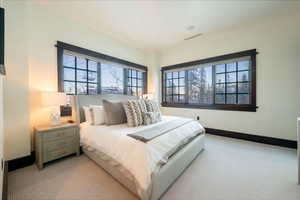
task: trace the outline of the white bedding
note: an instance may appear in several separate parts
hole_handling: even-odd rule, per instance
[[[155,170],[159,168],[164,158],[164,155],[180,141],[203,132],[204,132],[204,128],[196,121],[192,120],[182,126],[168,132],[145,143],[128,136],[126,135],[134,132],[147,129],[156,126],[160,126],[171,120],[176,120],[180,119],[179,117],[167,116],[163,116],[161,122],[145,126],[133,127],[129,127],[125,124],[109,126],[103,125],[97,126],[89,125],[89,123],[82,123],[80,132],[81,138],[81,143],[86,146],[93,148],[103,153],[108,155],[123,165],[134,177],[138,185],[137,185],[139,196],[143,199],[148,199],[151,191],[151,176]]]

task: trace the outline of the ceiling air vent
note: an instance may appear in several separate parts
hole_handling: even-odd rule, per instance
[[[200,36],[204,34],[200,33],[197,33],[199,34],[196,34],[190,37],[185,38],[184,40],[190,40]]]

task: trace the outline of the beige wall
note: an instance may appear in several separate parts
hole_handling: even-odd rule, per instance
[[[120,42],[100,33],[95,32],[84,25],[72,21],[68,21],[61,17],[61,13],[57,13],[55,9],[55,4],[47,5],[40,3],[33,3],[23,4],[19,2],[13,2],[5,1],[7,11],[6,52],[8,80],[5,86],[5,125],[6,159],[12,159],[28,155],[31,153],[31,139],[32,127],[37,125],[49,123],[48,114],[47,110],[41,107],[39,95],[40,91],[57,91],[57,60],[55,44],[57,40],[69,43],[134,62],[141,64],[145,64],[143,51],[139,50]]]
[[[5,37],[5,58],[7,73],[6,80],[4,83],[4,115],[5,147],[5,159],[12,159],[28,155],[30,152],[30,143],[29,120],[29,98],[28,77],[29,73],[28,60],[28,47],[27,32],[28,28],[27,15],[28,13],[26,4],[20,3],[16,3],[5,1],[4,6],[6,10],[5,24],[6,28]]]
[[[160,76],[159,59],[160,57],[157,51],[151,50],[147,50],[149,51],[145,51],[145,61],[148,68],[148,93],[153,94],[154,99],[158,100],[159,98],[159,94],[161,93],[160,86]]]
[[[257,105],[260,107],[256,113],[246,112],[205,110],[203,109],[188,109],[162,108],[165,114],[191,117],[195,118],[199,114],[201,123],[206,127],[236,131],[246,133],[287,139],[296,140],[296,118],[300,113],[299,81],[300,33],[300,14],[296,14],[291,16],[262,20],[259,22],[251,24],[245,24],[239,27],[233,27],[214,34],[206,34],[196,39],[188,41],[168,49],[161,51],[161,66],[169,65],[236,52],[256,48],[259,53],[257,56]]]

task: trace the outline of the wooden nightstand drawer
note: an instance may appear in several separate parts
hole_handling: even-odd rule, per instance
[[[62,140],[68,137],[74,137],[76,133],[76,130],[73,128],[69,129],[65,129],[57,131],[53,132],[55,131],[50,131],[46,133],[43,134],[43,140],[45,141]]]
[[[73,153],[77,151],[73,149],[75,148],[63,148],[58,150],[52,151],[44,152],[43,158],[44,156],[44,162],[46,162],[54,160]]]
[[[49,152],[62,149],[63,148],[68,148],[69,146],[72,147],[75,145],[76,145],[77,140],[72,137],[68,137],[70,138],[66,138],[63,140],[57,140],[46,142],[44,144],[43,151],[45,152]]]

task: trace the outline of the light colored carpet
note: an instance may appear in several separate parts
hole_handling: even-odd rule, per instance
[[[294,150],[249,142],[221,137],[215,136],[207,135],[206,150],[200,154],[192,164],[162,198],[162,200],[276,200],[300,200],[300,186],[297,185],[297,170],[296,151]],[[83,155],[79,157],[72,157],[49,165],[44,170],[40,171],[35,166],[31,166],[9,173],[9,200],[134,200],[138,199],[129,192],[94,163]]]

